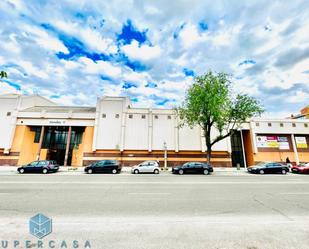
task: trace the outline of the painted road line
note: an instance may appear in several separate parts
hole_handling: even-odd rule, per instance
[[[162,192],[163,193],[159,192],[155,193],[148,192],[150,193],[145,193],[131,192],[133,193],[128,193],[128,195],[169,195],[172,193],[168,193]]]
[[[213,181],[205,182],[207,181],[199,182],[196,181],[192,182],[187,182],[183,181],[175,182],[163,182],[159,181],[155,182],[143,181],[125,181],[113,182],[109,181],[101,182],[103,181],[98,182],[90,181],[1,181],[0,184],[56,184],[68,184],[73,185],[71,184],[92,185],[112,185],[110,184],[117,185],[121,184],[136,185],[142,184],[149,185],[154,185],[158,184],[165,185],[212,185],[216,184],[227,185],[245,185],[249,184],[261,185],[265,184],[270,185],[309,185],[308,181],[301,182],[297,181],[289,182],[285,181],[275,182],[271,181],[271,182],[262,181],[254,182],[248,181],[244,182],[218,181]]]
[[[309,192],[288,192],[286,193],[279,193],[282,195],[309,195]]]

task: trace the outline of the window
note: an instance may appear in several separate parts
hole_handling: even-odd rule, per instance
[[[296,124],[294,123],[292,123],[292,127],[296,127]]]
[[[258,122],[255,124],[257,128],[258,126],[259,128],[259,123]]]
[[[306,124],[305,122],[304,127],[307,128],[308,126],[307,122]]]
[[[158,119],[158,115],[155,115],[154,118],[157,119]]]
[[[143,119],[147,118],[145,117],[147,116],[143,114],[141,117]]]
[[[6,116],[7,114],[7,116],[11,116],[11,112],[7,112]]]
[[[171,119],[171,116],[169,115],[168,114],[167,119]]]
[[[119,118],[120,115],[119,114],[115,114],[115,118]]]
[[[284,127],[284,124],[282,123],[280,123],[280,127]]]
[[[35,132],[34,139],[34,143],[39,143],[41,134],[41,127],[38,127],[34,126],[36,127],[31,127],[30,130],[34,132]]]
[[[268,126],[271,127],[273,125],[270,123],[268,123]]]
[[[106,114],[102,114],[102,118],[106,118]]]
[[[133,118],[133,114],[129,114],[129,119],[132,119]]]
[[[39,161],[37,165],[38,167],[42,166],[46,166],[48,164],[47,161]]]

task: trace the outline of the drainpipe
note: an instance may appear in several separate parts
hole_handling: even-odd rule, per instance
[[[165,141],[164,143],[164,147],[163,145],[164,151],[164,169],[167,170],[167,145]]]

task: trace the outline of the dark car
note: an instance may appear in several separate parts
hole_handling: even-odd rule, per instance
[[[179,175],[186,174],[202,174],[207,175],[212,172],[213,172],[213,168],[209,165],[207,163],[195,162],[188,162],[180,166],[175,167],[172,169],[172,173],[177,174],[181,174]]]
[[[85,167],[84,171],[89,174],[96,173],[114,173],[112,174],[120,173],[121,169],[121,168],[118,161],[114,160],[101,160],[103,161],[98,161],[91,164]]]
[[[290,171],[288,166],[281,163],[273,162],[261,162],[256,165],[248,167],[247,169],[249,173],[270,174],[274,174],[278,173],[285,174]]]
[[[22,174],[25,173],[41,173],[46,174],[52,172],[56,172],[59,170],[59,166],[56,161],[52,160],[41,160],[37,161],[34,161],[28,164],[22,166],[17,169],[18,172]]]
[[[298,165],[293,165],[291,168],[291,172],[296,173],[309,174],[309,163],[302,163]]]

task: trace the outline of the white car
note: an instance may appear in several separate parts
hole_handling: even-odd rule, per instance
[[[132,167],[131,172],[132,173],[136,174],[143,173],[150,173],[159,174],[160,170],[159,163],[155,161],[146,161]]]

